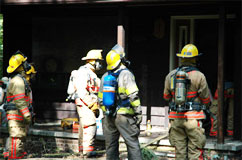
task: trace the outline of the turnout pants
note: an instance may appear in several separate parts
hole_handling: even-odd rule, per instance
[[[233,121],[234,119],[234,101],[235,100],[231,99],[228,101],[228,105],[226,105],[230,108],[228,108],[227,123],[227,135],[231,136],[233,135],[234,125]]]
[[[187,159],[192,160],[202,160],[203,158],[203,148],[205,145],[206,141],[206,137],[204,131],[202,127],[202,123],[200,120],[194,119],[174,119],[170,120],[171,124],[169,132],[169,140],[171,144],[171,145],[175,146],[176,152],[176,159],[179,160],[183,160]]]
[[[6,145],[5,150],[3,154],[6,159],[8,157],[9,160],[19,159],[23,159],[26,154],[27,156],[27,152],[25,150],[25,146],[27,131],[27,125],[23,124],[23,122],[21,122],[14,120],[9,120],[8,123],[9,137],[6,142]]]
[[[79,132],[79,140],[78,138],[79,144],[79,152],[82,153],[84,154],[82,155],[87,155],[94,150],[94,143],[96,131],[96,118],[93,112],[86,106],[77,106],[77,110],[79,117],[79,125],[80,123]]]
[[[133,117],[126,115],[121,115],[117,114],[115,117],[111,116],[105,116],[104,119],[103,126],[105,138],[107,160],[119,160],[119,141],[120,133],[123,138],[124,138],[126,146],[127,146],[128,154],[128,159],[131,160],[142,160],[141,152],[138,138],[140,131],[133,118]]]
[[[212,136],[217,136],[217,119],[215,119],[212,117],[210,117],[211,121],[211,126],[209,135]],[[212,105],[211,103],[210,109],[209,109],[212,114],[217,118],[218,118],[217,114],[218,102],[216,99],[214,101],[213,99]]]
[[[233,121],[234,115],[234,100],[230,98],[225,101],[224,106],[226,107],[227,128],[226,126],[227,131],[227,135],[229,136],[233,136],[234,125]],[[211,116],[211,126],[209,135],[212,136],[217,136],[217,119],[213,119]],[[210,109],[211,113],[212,113],[218,118],[217,114],[218,110],[218,100],[216,99],[212,102],[212,106],[211,104]]]
[[[22,159],[23,159],[26,154],[27,156],[27,152],[25,152],[24,147],[25,149],[24,144],[25,146],[26,137],[20,137],[22,138],[16,137],[9,137],[6,144],[8,145],[7,149],[4,153],[4,157],[7,158],[7,156],[9,160]]]

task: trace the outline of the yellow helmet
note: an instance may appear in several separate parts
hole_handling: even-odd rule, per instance
[[[92,49],[94,50],[90,50],[87,54],[86,57],[83,57],[82,60],[95,59],[103,60],[101,52],[104,50],[96,49]]]
[[[201,55],[201,52],[199,55],[197,47],[195,45],[191,44],[188,44],[184,46],[181,52],[182,53],[175,54],[179,57],[184,58],[189,58],[196,57]]]
[[[29,65],[31,66],[30,70],[29,70],[25,73],[27,74],[30,75],[28,74],[33,74],[37,73],[37,72],[34,67],[33,65]]]
[[[107,66],[107,70],[112,70],[116,68],[119,64],[121,62],[120,55],[114,51],[112,50],[107,54],[106,58]]]
[[[11,73],[15,71],[23,62],[27,60],[27,57],[25,57],[21,54],[16,54],[12,56],[9,61],[9,65],[7,69],[7,73]]]

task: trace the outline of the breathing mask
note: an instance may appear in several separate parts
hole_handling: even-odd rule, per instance
[[[96,71],[101,70],[103,66],[102,67],[102,63],[98,60],[96,60],[94,66]]]

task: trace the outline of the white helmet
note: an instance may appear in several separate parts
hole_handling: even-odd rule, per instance
[[[96,49],[92,49],[94,50],[90,50],[87,54],[86,57],[83,57],[82,60],[95,59],[103,60],[101,52],[104,50]]]

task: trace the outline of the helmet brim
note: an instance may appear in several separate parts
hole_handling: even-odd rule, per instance
[[[80,60],[87,60],[89,58],[86,57],[84,57]]]
[[[200,53],[196,56],[191,56],[193,55],[189,56],[186,56],[188,55],[184,56],[180,53],[177,53],[176,56],[182,58],[189,58],[198,57],[202,55],[204,54],[202,53]]]
[[[12,68],[11,66],[8,66],[7,71],[7,73],[11,73],[15,71],[17,67]]]
[[[84,57],[80,60],[91,60],[89,59],[98,60],[103,60],[103,58],[99,59],[101,58],[92,58]]]

